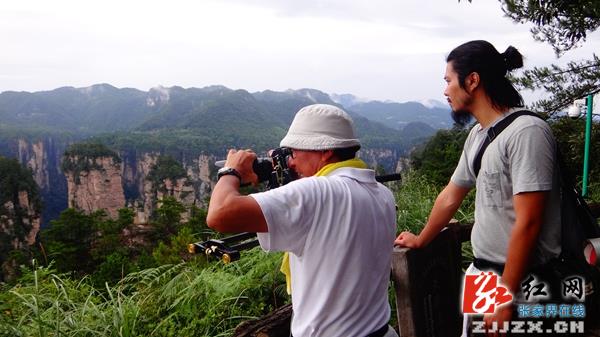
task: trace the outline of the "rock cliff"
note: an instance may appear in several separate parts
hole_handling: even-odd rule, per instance
[[[201,155],[190,160],[180,162],[171,157],[161,155],[157,153],[147,153],[135,161],[136,167],[128,167],[124,168],[125,185],[132,185],[131,180],[136,179],[135,183],[138,187],[137,193],[132,193],[128,198],[137,208],[135,223],[145,223],[157,208],[161,199],[167,196],[172,196],[189,210],[192,206],[203,207],[207,206],[206,200],[210,194],[212,184],[210,170],[211,163],[215,158],[205,155]],[[182,215],[184,222],[189,217],[189,211]]]
[[[39,232],[41,220],[40,207],[30,200],[29,192],[25,190],[18,191],[16,200],[9,200],[0,206],[0,232],[1,232],[11,237],[11,245],[13,249],[21,249],[28,245],[34,245],[37,233]]]
[[[390,168],[394,168],[394,172],[399,172],[398,159],[401,158],[401,153],[399,150],[385,149],[361,149],[359,152],[359,157],[361,157],[369,166],[374,168],[378,166]],[[389,173],[394,173],[392,172],[386,172]]]
[[[112,219],[118,217],[118,208],[129,207],[135,210],[134,223],[139,224],[147,224],[163,197],[170,195],[189,209],[193,206],[202,207],[206,206],[205,200],[210,194],[212,182],[211,183],[210,164],[215,159],[204,154],[181,162],[170,156],[164,156],[157,152],[145,153],[125,152],[117,153],[99,145],[78,144],[66,151],[63,166],[68,187],[68,206],[91,212],[104,208]],[[189,214],[184,214],[182,219],[186,220]]]
[[[16,159],[10,159],[0,156],[0,204],[0,281],[12,278],[15,274],[18,265],[27,254],[29,246],[34,244],[40,228],[41,218],[40,214],[41,204],[37,185],[33,179],[31,171],[22,166]]]
[[[76,207],[89,211],[106,208],[111,218],[116,216],[119,207],[133,207],[136,211],[136,224],[147,224],[157,206],[157,201],[167,195],[174,197],[188,208],[193,205],[200,207],[206,206],[215,179],[213,163],[217,159],[222,159],[209,154],[187,154],[183,153],[171,154],[182,168],[182,175],[175,177],[162,176],[157,179],[148,179],[159,158],[167,154],[160,151],[138,151],[134,149],[123,149],[117,152],[113,151],[102,159],[93,156],[76,172],[67,170],[63,171],[63,161],[70,156],[74,159],[86,157],[75,152],[64,157],[74,139],[46,137],[36,140],[19,139],[0,147],[0,155],[17,158],[21,164],[30,168],[43,200],[42,226],[55,218],[67,207]],[[361,149],[360,156],[371,166],[382,165],[386,167],[396,167],[401,154],[399,150],[382,149]],[[113,155],[120,159],[111,161]]]
[[[57,217],[67,206],[67,188],[66,181],[61,169],[60,165],[63,154],[69,140],[44,137],[43,138],[31,141],[21,138],[17,140],[12,144],[2,144],[7,146],[0,154],[17,158],[22,165],[27,167],[32,170],[33,177],[39,188],[41,199],[44,201],[41,216],[42,225]]]
[[[65,158],[65,160],[71,160],[75,162],[88,161],[83,165],[87,165],[88,169],[79,170],[75,169],[65,171],[68,189],[68,206],[89,212],[93,212],[101,209],[105,209],[109,217],[115,220],[118,216],[118,209],[125,207],[125,199],[121,175],[121,163],[112,157],[83,158],[76,156],[75,157]]]

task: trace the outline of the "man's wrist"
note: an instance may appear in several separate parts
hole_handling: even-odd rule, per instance
[[[418,234],[417,236],[416,234],[415,243],[416,247],[414,248],[421,248],[423,247],[422,238],[420,234]]]
[[[242,177],[240,173],[235,168],[229,167],[224,167],[220,169],[219,169],[217,173],[217,180],[220,180],[222,177],[227,176],[233,176],[237,177],[241,186],[242,181]]]

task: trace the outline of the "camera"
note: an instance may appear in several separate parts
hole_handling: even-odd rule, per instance
[[[292,149],[284,147],[280,147],[270,151],[268,158],[257,158],[253,163],[253,171],[258,177],[258,182],[267,182],[268,189],[276,188],[284,185],[294,180],[299,179],[297,173],[288,166],[289,159],[292,158]],[[241,233],[232,236],[219,239],[213,239],[202,242],[190,243],[188,247],[189,254],[194,254],[204,252],[207,256],[211,256],[219,258],[225,263],[229,263],[240,258],[240,251],[260,245],[255,233]],[[396,181],[401,179],[401,175],[397,173],[393,174],[374,177],[379,182]],[[214,164],[219,167],[223,167],[226,161],[219,161]]]
[[[253,170],[258,177],[258,182],[267,182],[267,187],[270,189],[276,188],[284,185],[298,178],[298,176],[296,172],[288,166],[288,162],[292,155],[292,149],[284,147],[280,147],[269,151],[269,159],[256,159],[253,164]]]

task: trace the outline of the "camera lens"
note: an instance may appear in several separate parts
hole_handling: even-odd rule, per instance
[[[260,182],[269,181],[273,170],[273,166],[271,161],[264,159],[258,159],[253,162],[253,169],[254,173],[258,176],[258,181]]]

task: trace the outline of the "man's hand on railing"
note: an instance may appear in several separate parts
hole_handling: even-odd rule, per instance
[[[394,243],[394,244],[402,247],[413,248],[420,248],[420,244],[418,238],[418,236],[410,232],[404,231],[397,237]]]

